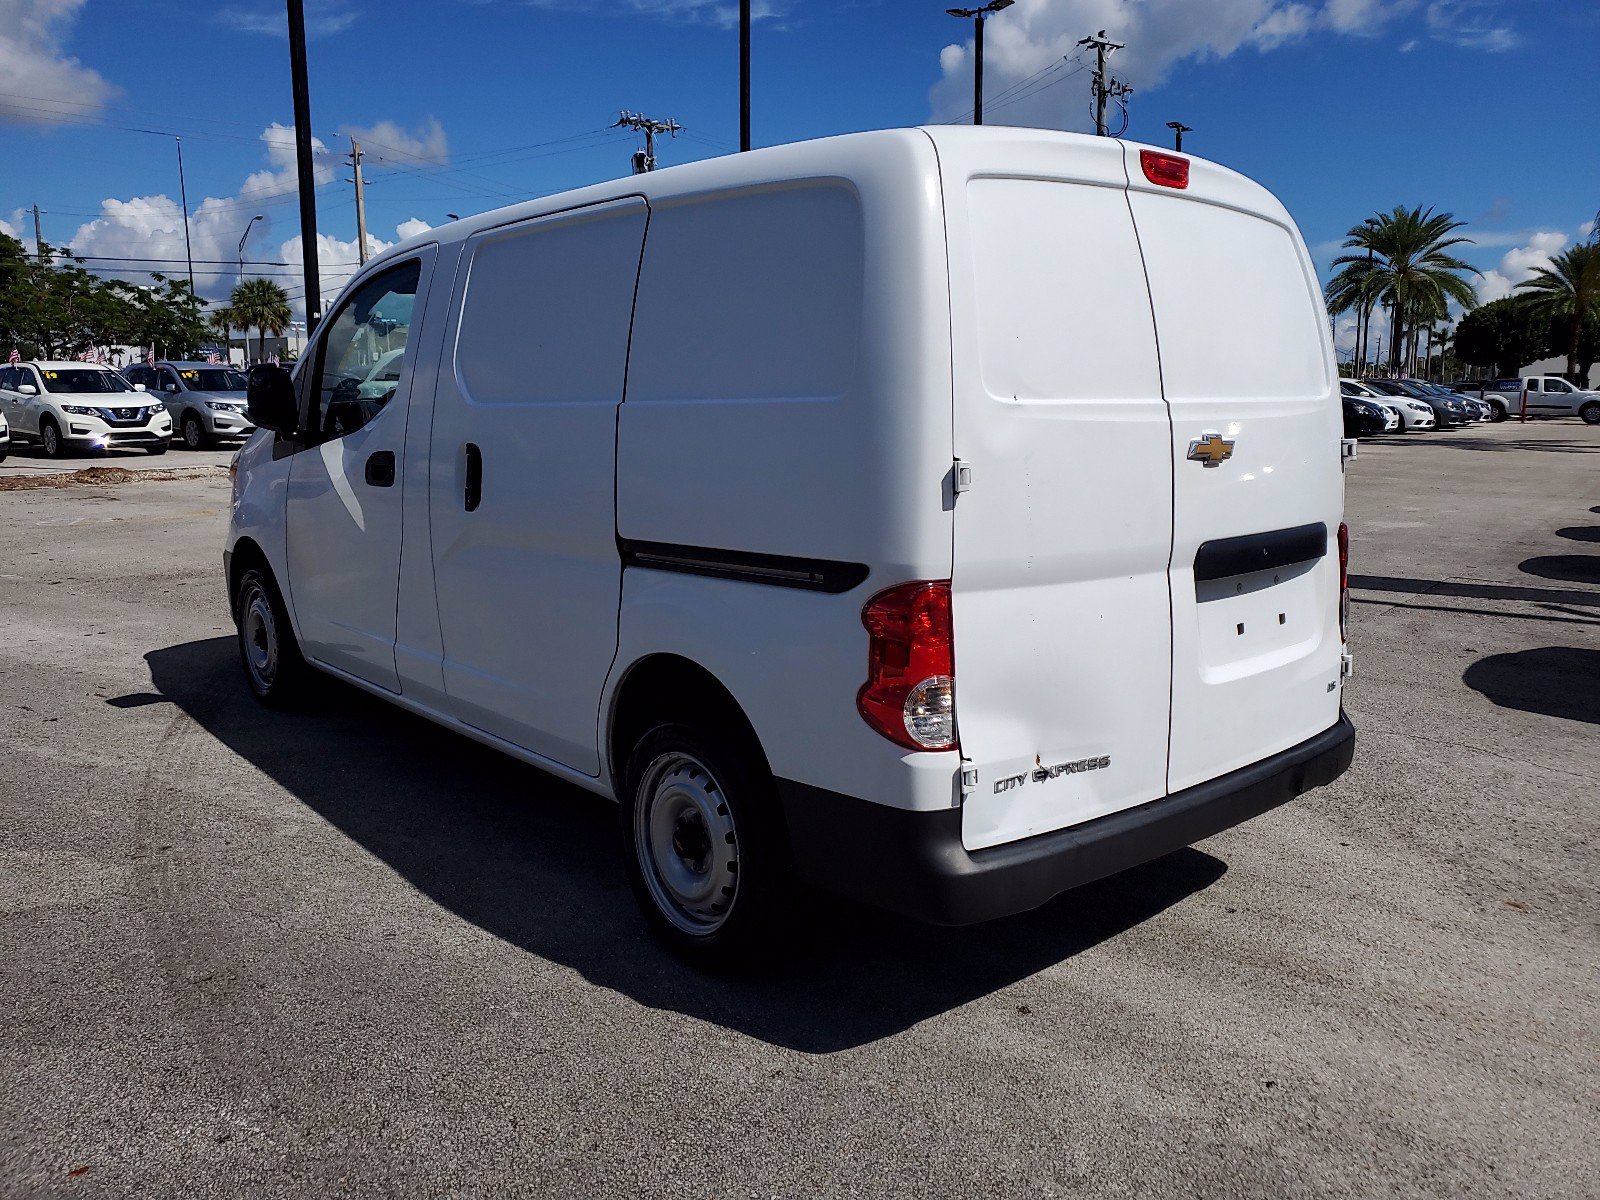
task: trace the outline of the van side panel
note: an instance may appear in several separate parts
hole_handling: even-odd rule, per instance
[[[1151,185],[1142,177],[1137,147],[1129,145],[1130,200],[1142,246],[1159,336],[1164,392],[1173,415],[1174,526],[1172,552],[1173,638],[1172,733],[1168,787],[1177,792],[1296,745],[1332,727],[1340,717],[1341,673],[1336,532],[1342,516],[1341,407],[1326,316],[1308,257],[1287,213],[1263,188],[1224,168],[1195,159],[1183,193]],[[1215,563],[1218,543],[1269,550],[1299,543],[1303,547],[1270,569],[1242,574]],[[1214,466],[1188,458],[1190,445],[1210,433],[1231,443],[1231,456]]]
[[[654,200],[639,289],[627,397],[619,418],[617,532],[626,547],[640,543],[845,564],[866,578],[841,592],[670,572],[637,560],[626,569],[615,689],[635,662],[654,653],[680,653],[712,672],[741,703],[779,777],[904,808],[953,805],[957,755],[907,754],[872,731],[856,713],[855,696],[866,676],[867,644],[861,609],[874,592],[905,580],[948,578],[951,552],[948,308],[941,209],[931,142],[912,133],[838,145],[827,176],[768,186],[715,189]]]
[[[1120,148],[1109,142],[1064,150],[1058,137],[1021,131],[1001,136],[942,139],[953,299],[956,453],[971,464],[971,488],[956,499],[953,601],[957,717],[961,748],[977,778],[963,805],[962,841],[971,851],[1104,816],[1164,795],[1169,683],[1170,423],[1160,391],[1154,331],[1133,224],[1128,209]]]
[[[487,230],[468,240],[460,270],[457,325],[447,346],[434,409],[430,515],[445,677],[452,715],[469,725],[594,777],[600,769],[594,721],[615,651],[620,578],[613,514],[616,414],[623,395],[631,310],[649,208],[634,198]],[[480,478],[475,507],[467,507],[469,462]]]

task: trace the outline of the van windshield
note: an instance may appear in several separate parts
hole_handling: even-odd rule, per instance
[[[112,393],[133,391],[132,387],[119,375],[110,371],[86,368],[82,369],[40,369],[46,391],[54,393]]]

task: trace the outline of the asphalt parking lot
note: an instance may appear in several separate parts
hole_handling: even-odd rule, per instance
[[[1357,674],[1345,697],[1360,734],[1355,767],[1336,784],[1195,847],[998,925],[946,932],[843,906],[820,906],[816,928],[764,974],[726,979],[696,975],[648,938],[611,849],[608,807],[591,797],[332,682],[310,713],[263,714],[240,683],[219,573],[227,479],[202,477],[0,492],[0,701],[7,755],[0,805],[0,1194],[19,1196],[718,1195],[1593,1196],[1600,1173],[1600,972],[1600,756],[1600,430],[1553,421],[1364,442],[1348,478]]]
[[[37,447],[13,440],[8,456],[0,465],[0,479],[63,475],[98,466],[145,472],[186,472],[198,467],[226,467],[238,445],[227,445],[191,451],[174,444],[165,455],[151,455],[142,450],[109,450],[94,456],[78,455],[54,459],[48,457]]]

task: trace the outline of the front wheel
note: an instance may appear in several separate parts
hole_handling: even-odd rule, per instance
[[[206,437],[204,427],[198,415],[190,411],[183,416],[181,426],[181,435],[184,445],[191,450],[199,450],[205,447]]]
[[[146,448],[147,453],[152,456],[157,456],[166,454],[170,444],[166,441],[162,441]]]
[[[628,757],[619,823],[627,870],[636,898],[653,928],[676,953],[704,965],[724,965],[749,958],[771,942],[786,917],[793,888],[772,779],[755,752],[740,741],[689,725],[665,722],[645,732]]]
[[[308,669],[300,652],[283,602],[274,582],[263,567],[251,567],[241,575],[234,606],[240,655],[247,681],[256,699],[266,706],[280,708],[293,704],[303,692]]]
[[[45,456],[52,458],[60,458],[65,456],[66,450],[66,444],[56,424],[48,419],[41,422],[40,427],[40,444]]]
[[[1600,402],[1589,402],[1580,408],[1578,416],[1586,423],[1592,425],[1600,425]]]

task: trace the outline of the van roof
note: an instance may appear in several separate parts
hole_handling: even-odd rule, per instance
[[[664,201],[705,192],[831,176],[868,188],[877,177],[912,169],[924,171],[937,187],[940,156],[983,163],[983,170],[1004,172],[1012,159],[1016,170],[1037,161],[1041,147],[1102,162],[1107,139],[1083,134],[1000,125],[915,127],[841,135],[737,153],[603,182],[478,214],[433,229],[399,243],[370,260],[368,269],[428,244],[449,244],[515,221],[629,196]],[[1190,187],[1177,194],[1135,178],[1130,186],[1222,204],[1290,225],[1286,210],[1266,188],[1225,167],[1185,153],[1190,163]],[[1173,151],[1117,139],[1118,145],[1170,155]],[[924,154],[930,144],[936,154]]]

